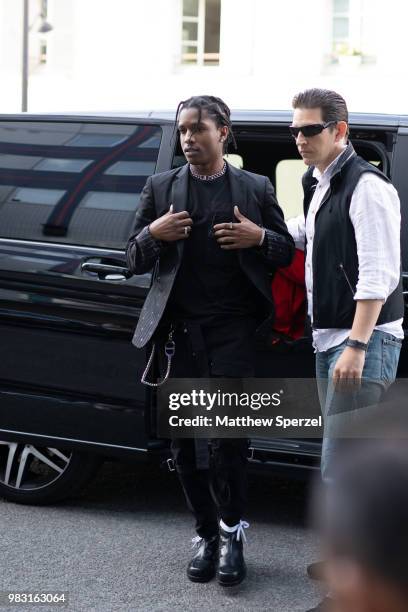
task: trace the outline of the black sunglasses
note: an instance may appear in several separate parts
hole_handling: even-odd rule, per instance
[[[298,127],[292,126],[288,126],[292,136],[296,139],[300,132],[306,137],[312,137],[320,134],[323,130],[329,126],[337,123],[337,121],[331,121],[321,124],[311,124]]]

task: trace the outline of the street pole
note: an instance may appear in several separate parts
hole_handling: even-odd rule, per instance
[[[22,60],[22,111],[27,112],[28,88],[28,64],[29,60],[28,55],[29,33],[29,0],[23,0],[23,37]]]

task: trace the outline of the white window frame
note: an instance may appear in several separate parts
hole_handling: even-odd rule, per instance
[[[181,54],[181,64],[184,66],[205,66],[205,61],[211,59],[219,61],[220,53],[209,53],[205,54],[204,50],[205,40],[206,1],[207,0],[199,0],[198,13],[197,17],[184,16],[184,2],[181,0],[182,28],[184,23],[197,23],[197,40],[182,40],[181,43],[182,47]],[[195,55],[191,54],[187,54],[183,52],[183,47],[190,46],[197,48],[197,62],[193,64],[185,59],[194,59]]]

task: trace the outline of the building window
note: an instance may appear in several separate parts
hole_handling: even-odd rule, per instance
[[[31,50],[30,67],[33,71],[36,69],[38,65],[43,65],[47,64],[48,58],[48,46],[47,35],[49,31],[50,24],[48,22],[48,0],[37,0],[34,2],[29,3],[30,13],[30,20],[29,31],[32,36],[30,43]]]
[[[333,51],[336,53],[340,52],[344,49],[349,46],[349,39],[350,33],[349,0],[333,0]]]
[[[211,65],[219,65],[220,37],[220,24],[221,0],[183,0],[182,35],[182,63],[202,66]]]
[[[376,7],[376,3],[371,0],[332,0],[332,49],[334,60],[342,63],[347,62],[348,64],[352,63],[356,65],[361,62],[368,63],[374,62],[377,50],[377,29],[376,24],[377,20]]]

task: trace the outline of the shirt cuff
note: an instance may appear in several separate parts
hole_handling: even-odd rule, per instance
[[[292,258],[291,254],[292,244],[288,244],[288,239],[284,236],[272,230],[265,228],[265,238],[261,247],[258,247],[264,256],[272,262],[273,261],[277,267],[283,267],[288,266]],[[293,253],[294,251],[294,244],[293,246]]]
[[[147,248],[151,249],[155,253],[159,254],[163,245],[163,242],[154,238],[150,232],[149,226],[145,226],[138,234],[136,239],[139,244],[142,248]]]
[[[389,295],[385,296],[383,291],[379,292],[381,291],[358,290],[354,295],[354,300],[380,300],[384,303]]]

